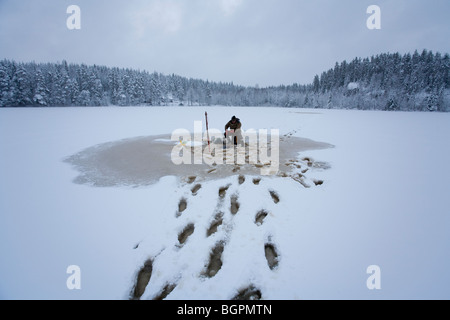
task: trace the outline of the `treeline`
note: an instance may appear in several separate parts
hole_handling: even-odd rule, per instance
[[[420,54],[416,51],[412,54],[383,54],[364,59],[356,58],[350,62],[336,63],[335,67],[314,77],[313,82],[307,85],[293,84],[294,85],[262,88],[241,86],[230,83],[213,82],[138,70],[70,64],[65,61],[58,63],[19,63],[8,60],[0,61],[0,106],[158,106],[181,105],[185,106],[206,105],[245,106],[274,106],[308,108],[324,108],[374,110],[445,111],[450,111],[449,77],[450,61],[449,55],[425,50]]]
[[[412,54],[399,55],[399,53],[378,55],[371,58],[362,59],[358,58],[349,63],[345,61],[331,69],[314,78],[312,91],[319,96],[317,104],[322,107],[331,106],[335,108],[344,108],[348,106],[359,109],[403,110],[418,111],[450,111],[449,89],[450,89],[449,79],[450,61],[449,54],[442,55],[431,51],[423,50],[421,54],[416,51]]]
[[[181,104],[185,103],[189,105],[200,104],[213,104],[213,96],[220,97],[223,92],[236,93],[245,88],[226,83],[213,83],[208,81],[189,79],[175,75],[164,75],[160,73],[128,69],[111,68],[100,66],[93,66],[69,64],[65,61],[57,64],[51,63],[41,64],[33,63],[18,63],[4,59],[0,64],[0,106],[107,106],[111,105],[124,106],[131,106],[144,105],[153,106],[170,105],[177,101]]]

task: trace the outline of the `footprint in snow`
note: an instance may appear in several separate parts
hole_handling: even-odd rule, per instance
[[[262,210],[258,212],[255,218],[255,223],[257,226],[261,226],[262,225],[265,218],[267,217],[268,213],[266,210]]]
[[[224,249],[224,245],[225,245],[223,241],[219,241],[212,250],[210,254],[209,262],[206,268],[203,272],[202,275],[206,277],[211,278],[215,276],[219,271],[222,267],[222,256]]]
[[[238,197],[237,195],[233,195],[232,197],[231,195],[231,201],[230,212],[234,215],[236,215],[238,212],[240,207],[240,203],[238,201]]]
[[[280,199],[278,195],[275,191],[271,190],[269,192],[271,196],[274,203],[276,204],[280,202]]]
[[[278,265],[278,254],[276,249],[274,245],[270,243],[266,243],[264,247],[265,255],[268,265],[271,270],[274,270]]]
[[[228,186],[222,187],[219,189],[219,197],[222,199],[224,199],[226,195],[227,190],[229,189],[230,185],[226,185]]]
[[[241,290],[237,293],[238,294],[231,299],[234,300],[239,300],[243,301],[248,300],[261,300],[262,296],[261,291],[254,286],[255,285],[251,285]]]
[[[188,224],[178,236],[178,240],[180,245],[184,245],[185,243],[188,239],[194,232],[195,231],[195,227],[194,224]]]
[[[196,196],[198,192],[202,187],[202,185],[200,184],[195,185],[191,190],[192,194],[192,195]]]
[[[214,219],[210,225],[207,231],[207,237],[209,237],[217,232],[218,227],[223,224],[223,217],[224,213],[222,212],[220,212],[216,214]]]
[[[150,259],[145,262],[143,267],[140,270],[137,276],[137,277],[134,289],[131,295],[131,299],[134,300],[139,300],[145,291],[146,288],[151,278],[153,270],[153,260]]]
[[[178,210],[176,214],[176,216],[177,218],[181,216],[183,212],[187,209],[187,200],[185,198],[181,198],[183,199],[180,199],[178,206]]]
[[[177,284],[169,283],[167,283],[159,294],[152,299],[153,300],[159,301],[163,300],[176,288]]]
[[[259,184],[261,180],[261,178],[254,178],[253,181],[254,185],[259,185]]]
[[[191,176],[187,178],[187,182],[188,184],[192,184],[197,178],[196,176]]]

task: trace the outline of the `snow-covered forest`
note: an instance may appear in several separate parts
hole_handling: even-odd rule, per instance
[[[8,60],[0,61],[0,107],[33,106],[166,106],[172,105],[195,106],[201,105],[264,106],[373,110],[450,111],[450,84],[449,80],[450,56],[423,50],[420,54],[417,50],[412,54],[387,53],[365,58],[356,58],[350,62],[336,63],[334,68],[315,76],[311,84],[303,85],[297,84],[263,88],[242,86],[231,83],[214,82],[140,70],[71,64],[65,61],[58,63],[20,63]]]

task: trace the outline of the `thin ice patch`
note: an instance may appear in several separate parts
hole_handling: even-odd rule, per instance
[[[234,162],[227,158],[224,164],[210,166],[204,161],[200,164],[183,164],[177,165],[172,162],[172,153],[178,142],[171,141],[169,134],[156,136],[140,137],[105,143],[88,148],[74,155],[67,157],[64,161],[72,165],[79,173],[74,182],[78,184],[84,184],[97,187],[126,186],[136,187],[152,185],[165,176],[176,176],[190,183],[199,180],[209,180],[233,176],[239,172],[239,184],[245,183],[245,175],[255,176],[260,174],[265,165],[260,163],[251,164],[247,153],[245,164],[236,166]],[[291,136],[290,139],[280,139],[279,163],[285,163],[290,159],[297,157],[299,152],[309,150],[326,149],[334,146],[328,144]],[[191,146],[185,145],[183,151],[194,154],[194,150]],[[253,148],[248,148],[245,153],[256,152]],[[286,166],[280,166],[280,171],[287,170]],[[324,168],[324,164],[319,164]]]

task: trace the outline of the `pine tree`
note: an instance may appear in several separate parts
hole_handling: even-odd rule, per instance
[[[119,91],[120,95],[120,100],[119,105],[121,106],[125,106],[130,105],[130,99],[132,92],[131,82],[131,78],[128,69],[122,76],[121,86]]]
[[[129,92],[131,105],[139,105],[143,103],[144,101],[144,83],[141,75],[139,71],[138,73],[135,73],[131,74],[131,78]]]
[[[161,99],[162,95],[160,85],[159,79],[159,75],[156,72],[151,75],[150,86],[150,104],[153,106],[157,106],[161,104]]]
[[[37,70],[36,79],[36,86],[35,93],[33,98],[33,102],[38,105],[41,106],[47,106],[49,103],[49,91],[46,85],[46,82],[41,70],[39,69]]]
[[[390,97],[388,100],[388,101],[385,108],[386,111],[395,111],[399,109],[398,103],[394,97]]]
[[[11,101],[10,85],[11,81],[8,70],[8,64],[6,61],[2,61],[1,63],[0,61],[0,107],[2,107],[10,105]]]
[[[103,87],[101,82],[100,79],[95,79],[92,86],[90,91],[91,99],[91,104],[95,106],[102,106],[103,104]]]
[[[90,106],[91,104],[91,95],[89,90],[82,90],[78,96],[76,101],[77,105],[82,106]]]
[[[69,84],[70,79],[66,68],[65,68],[63,64],[63,68],[61,70],[61,83],[62,101],[62,105],[65,106],[71,105],[70,96],[70,82]]]
[[[207,105],[211,105],[212,101],[212,93],[211,86],[209,82],[210,81],[207,81],[204,87],[204,92],[205,98],[204,103]],[[246,96],[245,96],[244,100],[244,104],[245,106],[247,102],[248,103],[246,99],[248,97]]]
[[[51,104],[55,106],[64,106],[66,102],[65,91],[65,78],[64,78],[60,68],[56,67],[56,69],[52,72],[48,72],[48,77],[49,81],[48,85],[51,89],[50,88],[51,96]]]
[[[69,79],[67,83],[67,92],[66,105],[70,105],[72,106],[77,105],[77,104],[79,93],[78,85],[76,80],[74,79]]]
[[[109,90],[110,102],[114,105],[118,105],[118,102],[120,98],[119,91],[120,85],[120,77],[119,70],[118,68],[114,68],[109,72],[108,77]]]
[[[313,89],[314,93],[318,93],[320,89],[320,82],[319,77],[317,74],[314,78],[313,83]]]
[[[77,73],[77,80],[79,88],[80,93],[85,90],[88,91],[89,91],[90,87],[90,79],[87,66],[83,64],[78,68]]]
[[[32,102],[30,98],[31,94],[31,88],[29,79],[28,74],[26,70],[23,65],[19,65],[16,69],[13,76],[11,89],[12,95],[12,99],[11,103],[16,106],[23,106],[32,105]]]
[[[175,95],[177,100],[182,104],[185,99],[185,88],[183,80],[181,77],[177,77],[175,80]]]

